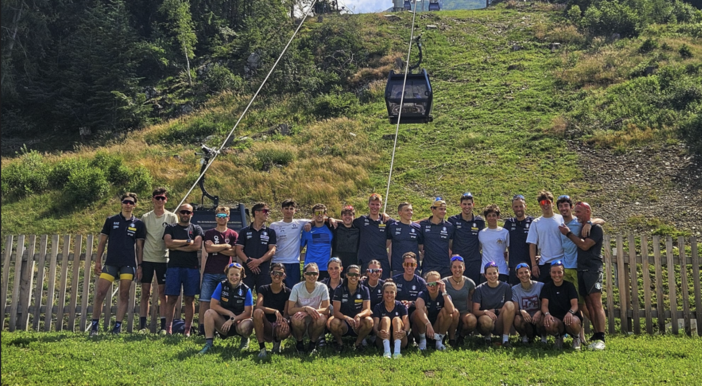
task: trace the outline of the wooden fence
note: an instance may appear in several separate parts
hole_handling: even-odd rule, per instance
[[[700,328],[698,315],[702,301],[700,290],[700,261],[696,238],[645,236],[636,237],[630,234],[611,237],[607,234],[604,241],[605,277],[603,296],[609,333],[615,332],[641,334],[668,333],[678,334],[681,325],[686,334],[691,335]],[[93,265],[95,258],[95,236],[21,235],[5,237],[2,256],[2,329],[48,331],[87,331],[92,310],[94,286]],[[142,289],[132,282],[125,325],[128,332],[132,332]],[[108,329],[117,310],[115,284],[105,299],[103,316],[104,328]],[[158,331],[158,307],[151,307],[149,327],[152,333]],[[158,287],[154,282],[152,286],[151,304],[158,304]],[[178,301],[176,309],[176,319],[181,315],[182,305]],[[586,323],[587,333],[590,326]]]

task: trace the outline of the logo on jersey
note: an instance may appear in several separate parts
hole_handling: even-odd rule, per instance
[[[216,235],[213,237],[215,244],[219,244],[219,236]]]

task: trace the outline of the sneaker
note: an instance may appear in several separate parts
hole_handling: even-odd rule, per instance
[[[259,359],[263,360],[267,358],[267,352],[265,348],[264,348],[262,349],[261,349],[258,355],[258,359]]]
[[[563,336],[557,336],[555,340],[555,348],[559,350],[563,349]]]
[[[591,350],[604,350],[606,346],[605,347],[605,342],[601,340],[596,340],[587,347]]]
[[[335,343],[334,342],[334,347],[337,353],[340,354],[344,351],[344,347],[345,348],[343,344]]]
[[[364,347],[367,347],[368,345],[368,341],[367,343],[366,338],[365,338],[361,341],[361,345]]]
[[[199,353],[199,355],[203,355],[207,353],[209,350],[213,348],[213,345],[211,344],[206,344]]]
[[[281,342],[274,342],[273,346],[272,353],[276,354],[280,354],[281,352]]]
[[[296,350],[298,354],[304,354],[305,352],[305,347],[303,342],[302,341],[298,341],[296,344]]]
[[[580,338],[577,337],[573,339],[572,348],[575,350],[581,350],[581,343]]]
[[[489,347],[490,346],[492,345],[492,341],[491,337],[487,337],[483,339],[483,341],[484,345]]]
[[[529,339],[527,335],[521,337],[521,343],[526,344],[530,343],[529,342]]]
[[[115,326],[112,331],[112,334],[117,335],[119,335],[121,332],[121,326]]]
[[[418,342],[418,347],[420,351],[425,351],[427,346],[427,344],[426,339],[420,339],[419,344]]]
[[[378,337],[374,335],[370,335],[372,336],[369,336],[365,339],[363,340],[366,341],[366,339],[371,343],[369,344],[374,344],[377,338]]]
[[[445,345],[439,340],[436,340],[435,346],[436,348],[436,350],[443,351],[445,351],[447,349]]]
[[[317,345],[318,343],[310,341],[308,346],[308,350],[307,350],[310,354],[311,355],[315,355],[317,352]]]
[[[383,355],[383,357],[388,359],[392,358],[392,354],[389,352],[384,352]]]
[[[501,348],[511,348],[512,346],[510,342],[508,341],[504,342],[503,342],[501,346],[503,347]]]
[[[249,347],[249,338],[247,337],[242,337],[241,340],[241,342],[239,346],[239,350],[244,351],[242,350],[247,350]]]
[[[322,348],[326,346],[326,341],[325,337],[320,337],[317,343],[317,347]]]
[[[400,359],[402,356],[402,354],[400,353],[394,353],[392,357],[394,359]]]
[[[99,334],[98,330],[91,329],[89,335],[91,337],[99,336],[97,335]]]

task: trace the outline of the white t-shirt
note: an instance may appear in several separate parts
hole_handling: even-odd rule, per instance
[[[315,288],[312,293],[308,292],[305,280],[299,283],[294,285],[290,293],[289,301],[295,302],[295,307],[304,307],[309,306],[318,310],[324,300],[329,300],[329,293],[326,285],[320,282],[315,282]]]
[[[499,274],[508,274],[508,267],[505,258],[504,253],[509,246],[509,232],[502,227],[498,227],[495,229],[485,228],[480,231],[478,235],[482,248],[482,260],[480,274],[484,273],[484,265],[493,260],[498,266]]]
[[[162,238],[167,224],[177,223],[179,218],[173,213],[165,210],[163,216],[156,216],[153,210],[141,216],[142,223],[144,222],[146,229],[146,238],[144,243],[143,256],[144,261],[156,263],[166,263],[168,258],[168,251]]]
[[[564,255],[561,238],[561,234],[558,228],[563,222],[563,217],[559,214],[554,214],[553,217],[546,218],[542,216],[534,220],[530,227],[527,238],[527,243],[532,244],[536,244],[541,251],[541,257],[538,264],[543,265],[559,259],[563,259]]]
[[[300,263],[300,243],[301,235],[304,225],[310,222],[310,220],[302,219],[294,219],[290,222],[278,221],[272,223],[269,227],[276,232],[277,241],[275,254],[271,261],[274,263],[289,264]]]

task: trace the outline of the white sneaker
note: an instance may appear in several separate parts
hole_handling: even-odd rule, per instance
[[[596,340],[587,347],[591,350],[604,350],[605,348],[605,342],[601,340]]]
[[[239,346],[239,350],[244,351],[242,350],[247,350],[249,347],[249,338],[247,337],[242,337],[241,340],[241,342]]]
[[[436,343],[436,350],[442,351],[446,350],[446,347],[441,341],[437,340]]]
[[[421,351],[425,351],[426,349],[426,339],[420,339],[418,346],[419,350]]]
[[[383,353],[383,357],[388,359],[392,358],[392,354],[388,351]]]
[[[526,344],[530,341],[529,340],[528,336],[522,336],[521,339],[521,343]]]
[[[400,359],[402,356],[402,354],[400,353],[394,353],[392,357],[394,359]]]
[[[581,342],[579,337],[577,337],[573,339],[572,348],[575,350],[581,350]]]
[[[361,345],[364,347],[367,347],[368,345],[368,344],[365,338],[361,341]]]
[[[262,349],[261,349],[258,355],[258,358],[261,359],[266,359],[267,357],[267,352],[265,348],[264,348]]]
[[[273,346],[272,353],[276,354],[280,354],[281,350],[281,342],[274,342]]]

